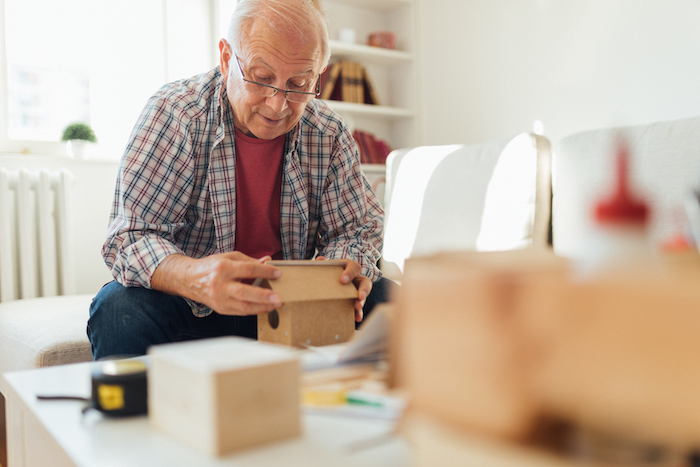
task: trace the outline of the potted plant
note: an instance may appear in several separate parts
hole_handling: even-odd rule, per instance
[[[84,154],[85,145],[89,142],[93,143],[97,141],[95,134],[91,127],[84,123],[77,122],[68,125],[63,132],[61,140],[67,142],[67,150],[69,155],[82,158]]]

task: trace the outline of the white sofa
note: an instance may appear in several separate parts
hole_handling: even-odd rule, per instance
[[[553,143],[550,166],[549,148],[546,139],[525,133],[512,139],[468,146],[460,145],[428,146],[395,151],[388,157],[385,208],[387,212],[384,254],[381,267],[391,277],[400,279],[404,260],[408,257],[452,250],[501,250],[550,244],[558,255],[576,259],[585,253],[584,241],[592,232],[592,211],[594,203],[612,187],[617,137],[623,137],[630,149],[630,173],[632,188],[647,200],[651,209],[650,235],[656,244],[662,244],[677,236],[689,236],[689,228],[683,203],[692,190],[700,189],[700,116],[690,118],[619,128],[609,128],[573,134]],[[551,188],[551,205],[548,197]]]
[[[90,302],[101,286],[111,280],[111,275],[105,266],[99,251],[104,240],[118,167],[118,160],[83,160],[71,158],[25,155],[0,155],[0,166],[10,170],[24,168],[34,171],[40,169],[56,170],[67,169],[76,180],[71,195],[71,215],[72,221],[71,249],[75,254],[74,263],[76,267],[74,273],[75,295],[17,300],[0,304],[0,373],[30,368],[89,360],[91,356],[86,330]],[[0,377],[0,393],[5,381]]]

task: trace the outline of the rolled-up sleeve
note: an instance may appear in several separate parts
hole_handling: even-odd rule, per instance
[[[102,255],[115,280],[125,286],[150,287],[151,277],[162,260],[169,255],[183,252],[175,245],[174,236],[185,224],[185,218],[193,181],[192,156],[192,144],[189,132],[189,119],[185,112],[176,104],[156,95],[150,99],[141,114],[133,130],[119,169],[107,237],[102,249]]]

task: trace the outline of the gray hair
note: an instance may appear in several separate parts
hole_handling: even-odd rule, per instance
[[[260,18],[266,21],[273,30],[277,30],[304,39],[308,38],[310,34],[317,36],[317,41],[321,47],[322,63],[321,70],[328,64],[330,57],[329,32],[325,16],[314,4],[311,0],[239,0],[236,5],[228,28],[227,39],[236,52],[240,52],[244,41],[243,35],[247,32],[247,28],[255,19]]]

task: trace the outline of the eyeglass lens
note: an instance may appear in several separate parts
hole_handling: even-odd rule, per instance
[[[306,93],[290,91],[262,85],[251,81],[245,80],[246,86],[249,91],[257,95],[267,97],[272,97],[278,92],[283,92],[287,100],[300,103],[303,102],[308,102],[316,97],[315,93]]]

